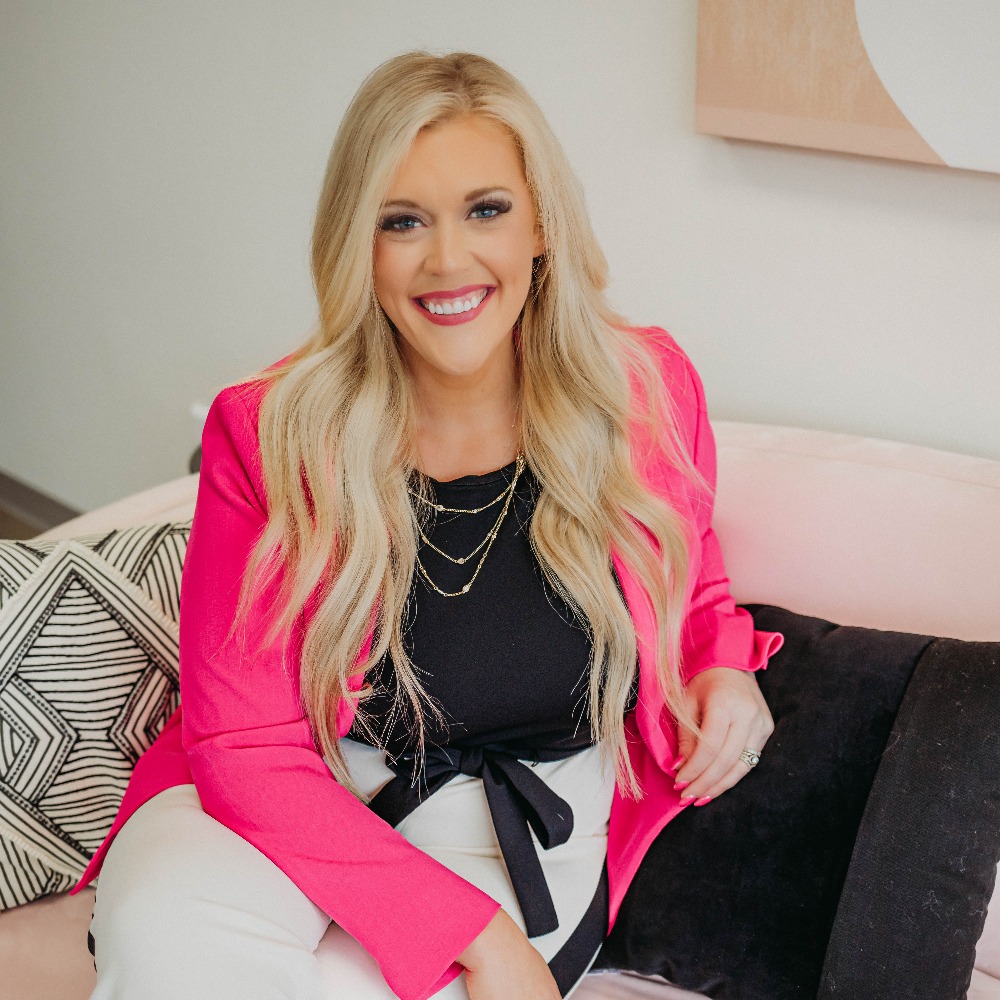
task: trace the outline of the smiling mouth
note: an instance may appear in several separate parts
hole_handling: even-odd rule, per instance
[[[422,298],[416,297],[411,300],[424,317],[436,325],[449,326],[471,322],[482,313],[495,290],[495,285],[471,291],[464,295],[448,298],[432,297]]]
[[[480,305],[492,289],[484,288],[465,296],[452,299],[426,299],[417,298],[416,300],[422,308],[434,315],[441,316],[459,315],[473,311]]]

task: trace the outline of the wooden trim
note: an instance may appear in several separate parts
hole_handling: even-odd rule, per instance
[[[79,516],[81,512],[54,499],[0,470],[0,509],[42,532],[56,526],[74,517]]]

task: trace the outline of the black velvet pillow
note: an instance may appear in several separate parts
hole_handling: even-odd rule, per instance
[[[965,997],[1000,855],[1000,733],[1000,643],[969,643],[836,625],[769,606],[749,606],[758,628],[783,632],[787,642],[758,678],[775,720],[775,731],[753,773],[708,806],[688,809],[667,826],[648,851],[595,967],[660,975],[679,986],[721,1000],[888,1000],[900,997],[950,1000]]]

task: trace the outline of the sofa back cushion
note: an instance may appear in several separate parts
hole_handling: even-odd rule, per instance
[[[736,600],[779,605],[845,624],[974,640],[1000,641],[1000,462],[916,446],[828,432],[719,421],[715,425],[719,462],[715,523]]]

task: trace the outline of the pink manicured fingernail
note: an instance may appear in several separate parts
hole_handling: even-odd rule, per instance
[[[694,796],[685,796],[680,799],[680,805],[685,806],[691,804],[694,800]]]
[[[704,796],[694,801],[694,806],[702,806],[713,800],[712,799],[712,796]]]
[[[681,791],[690,785],[692,783],[689,781],[685,781],[681,782],[677,782],[674,787],[674,791]]]

